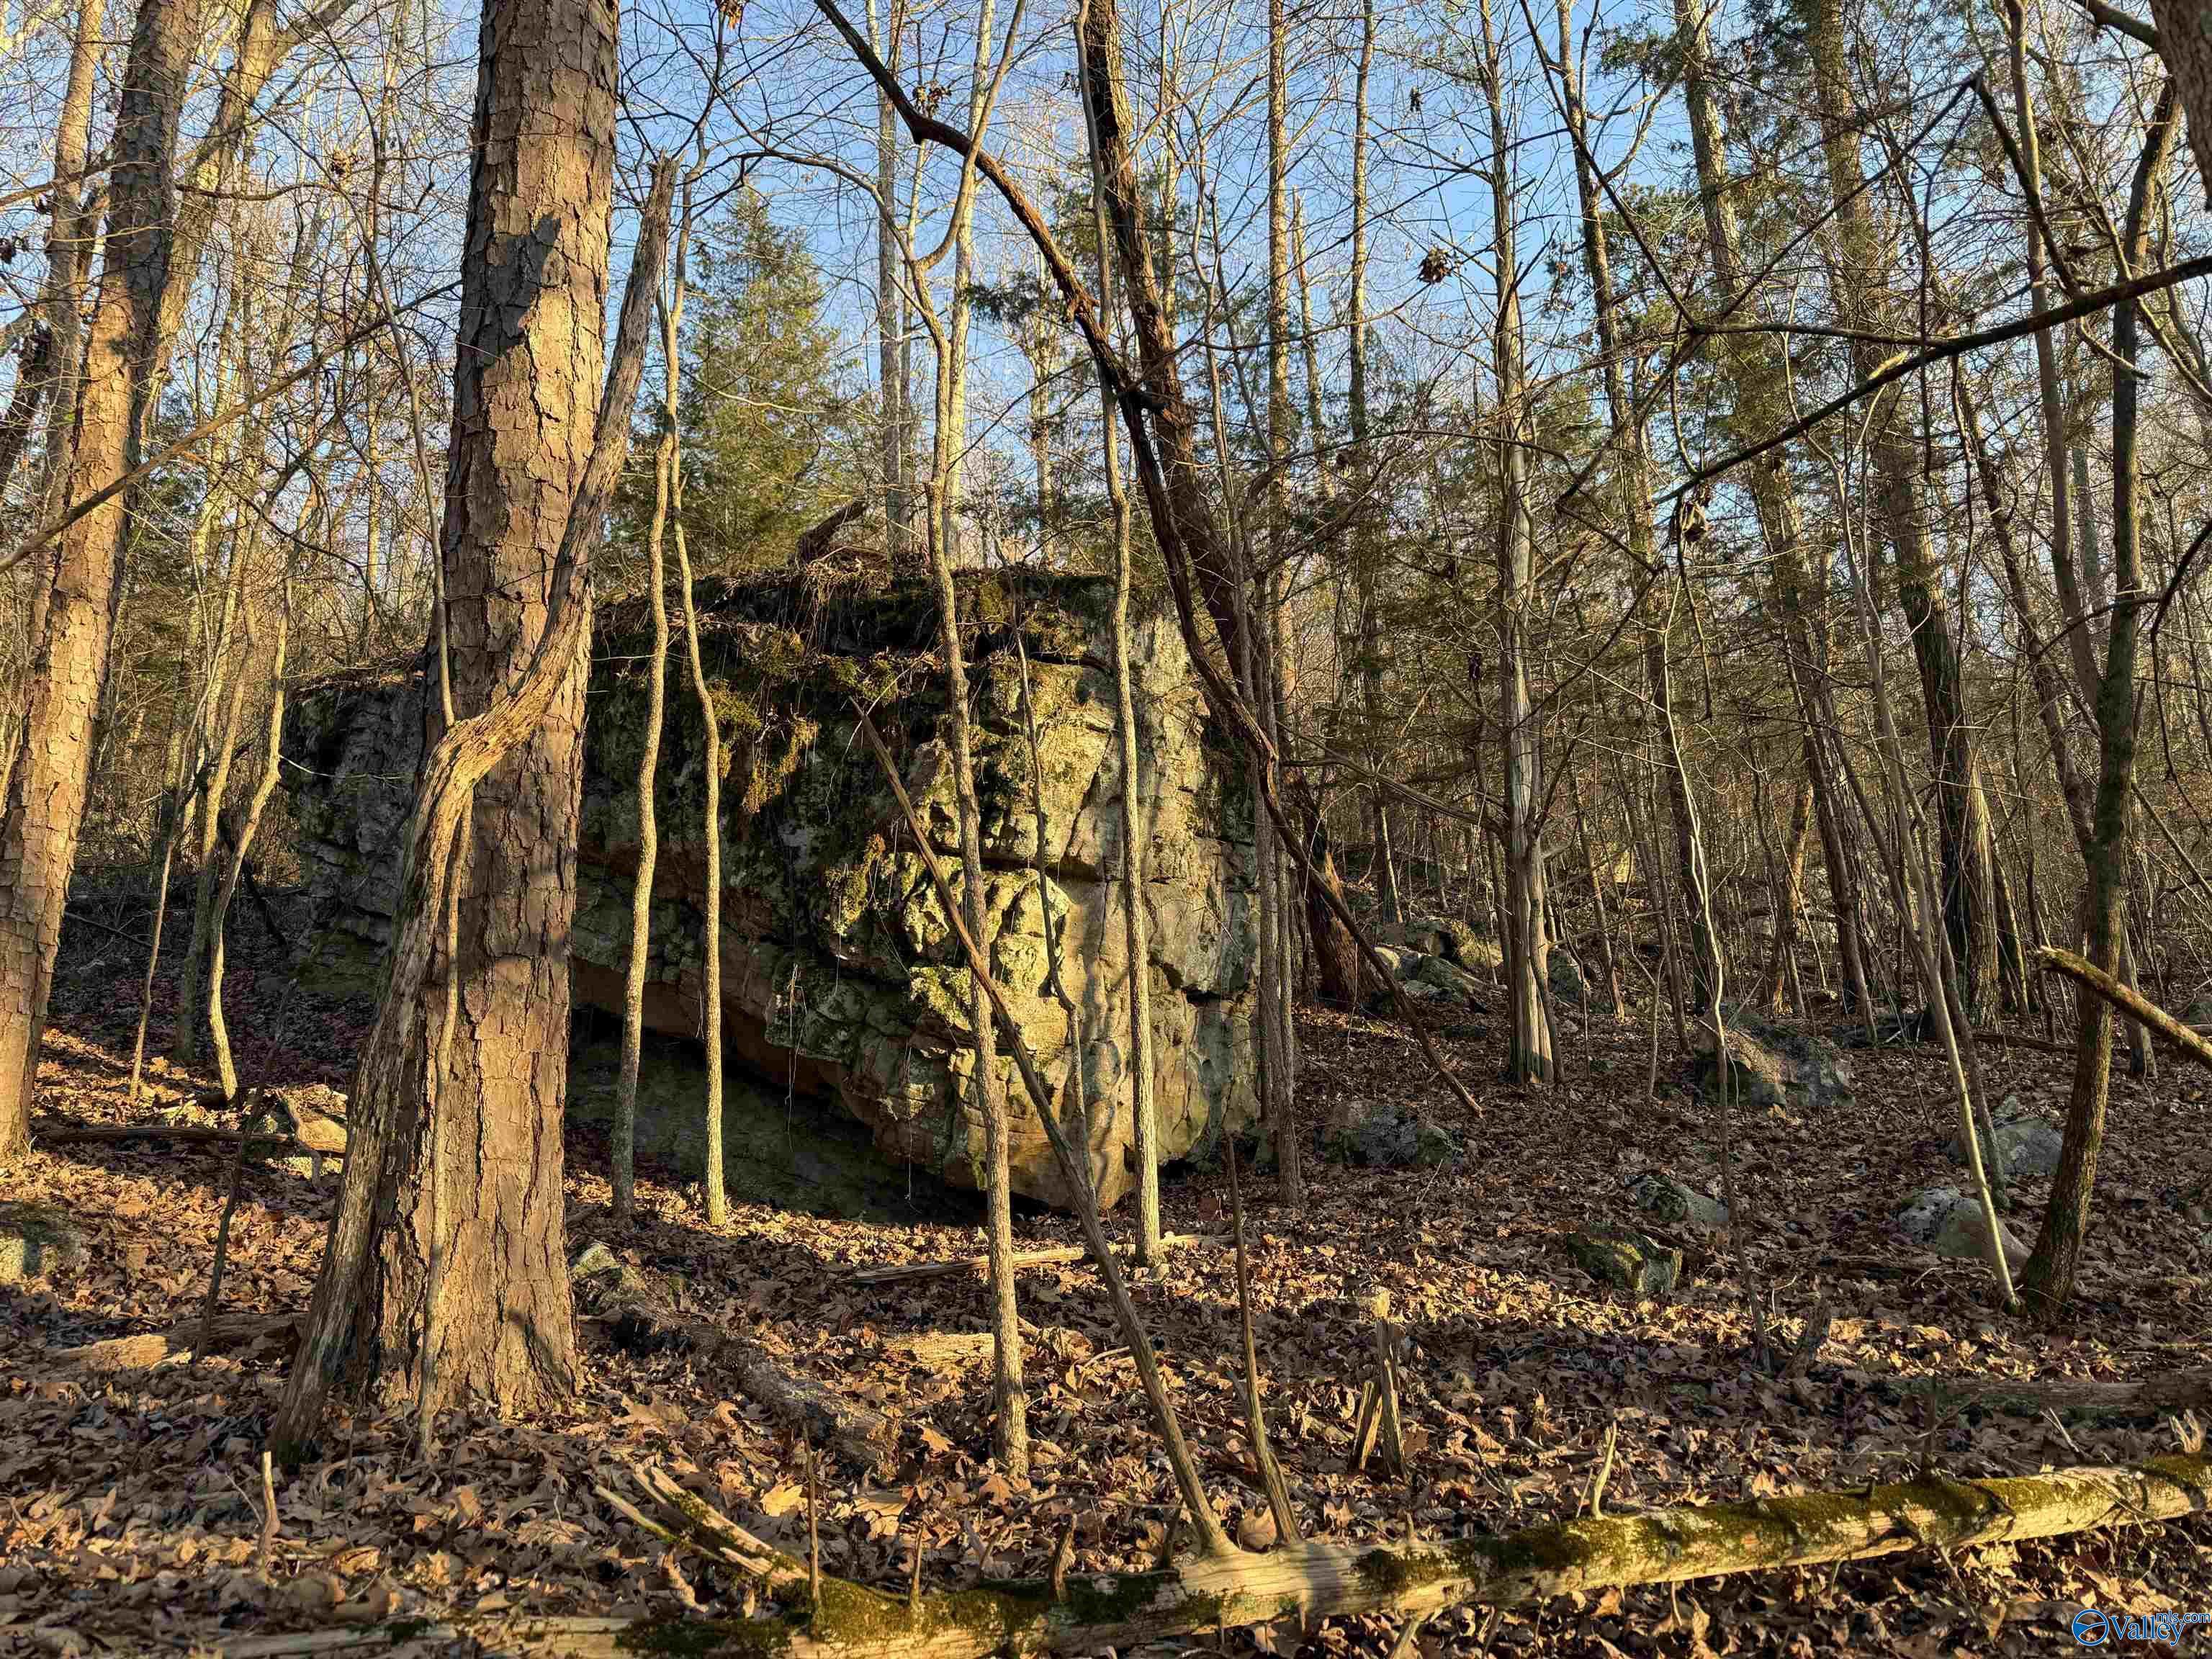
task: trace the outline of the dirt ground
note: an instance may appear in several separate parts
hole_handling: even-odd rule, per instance
[[[1636,1220],[1621,1182],[1645,1166],[1712,1183],[1712,1110],[1663,1073],[1661,1101],[1645,1099],[1644,1034],[1601,1018],[1567,1042],[1564,1085],[1527,1093],[1493,1081],[1498,1042],[1477,1023],[1445,1046],[1483,1108],[1471,1121],[1387,1023],[1315,1012],[1301,1026],[1310,1209],[1294,1218],[1254,1180],[1254,1291],[1276,1446],[1310,1532],[1349,1540],[1498,1531],[1573,1516],[1616,1429],[1609,1511],[1901,1478],[1926,1465],[1963,1477],[2171,1452],[2191,1427],[2153,1416],[2066,1419],[1931,1410],[1914,1379],[2146,1379],[2212,1363],[2203,1206],[2212,1162],[2201,1074],[2172,1064],[2154,1085],[2118,1079],[2080,1304],[2054,1328],[1996,1310],[1980,1269],[1924,1255],[1888,1222],[1917,1188],[1951,1178],[1944,1067],[1924,1047],[1853,1054],[1857,1098],[1825,1114],[1745,1113],[1737,1174],[1778,1341],[1825,1302],[1834,1322],[1808,1370],[1779,1381],[1753,1365],[1746,1299],[1732,1264],[1705,1259],[1671,1299],[1635,1301],[1599,1286],[1561,1251],[1562,1236],[1588,1222]],[[58,1349],[178,1325],[198,1310],[228,1170],[221,1147],[72,1143],[35,1152],[0,1194],[54,1203],[82,1221],[89,1259],[71,1282],[0,1289],[0,1654],[215,1652],[245,1636],[467,1610],[592,1613],[743,1609],[743,1589],[672,1554],[593,1495],[629,1463],[657,1462],[786,1546],[806,1534],[799,1453],[763,1409],[688,1356],[629,1354],[588,1325],[582,1389],[567,1410],[519,1422],[448,1412],[426,1468],[408,1415],[359,1410],[333,1419],[319,1461],[276,1474],[276,1540],[263,1571],[260,1450],[288,1361],[283,1338],[145,1370],[89,1374]],[[1078,1571],[1149,1565],[1173,1501],[1127,1353],[1086,1267],[1024,1274],[1036,1474],[1014,1486],[989,1470],[984,1291],[971,1276],[868,1289],[855,1269],[980,1249],[972,1225],[848,1222],[743,1205],[716,1231],[670,1171],[646,1168],[635,1235],[611,1243],[667,1281],[690,1312],[750,1334],[794,1370],[892,1416],[896,1456],[875,1473],[825,1463],[819,1517],[825,1571],[903,1589],[917,1538],[929,1588],[1042,1571],[1071,1516]],[[1982,1655],[2071,1651],[2074,1611],[2212,1610],[2212,1522],[2192,1522],[1943,1559],[1929,1553],[1433,1620],[1407,1655]],[[1221,1174],[1173,1170],[1164,1198],[1168,1231],[1200,1236],[1135,1288],[1223,1506],[1248,1538],[1261,1511],[1238,1427],[1236,1299]],[[156,1062],[135,1112],[125,1099],[146,913],[92,901],[70,930],[41,1078],[46,1121],[154,1120],[206,1082]],[[257,921],[239,915],[228,1008],[249,1079],[344,1085],[368,1009],[295,991]],[[335,1183],[258,1167],[246,1173],[223,1294],[226,1310],[295,1315],[307,1307]],[[1361,1298],[1380,1289],[1407,1331],[1410,1480],[1346,1472],[1367,1334]],[[1349,1103],[1407,1099],[1462,1138],[1462,1160],[1442,1170],[1379,1171],[1324,1163],[1322,1127]],[[1196,1638],[1228,1652],[1389,1651],[1397,1632],[1380,1620]],[[606,1235],[604,1147],[580,1131],[569,1139],[570,1252]],[[1993,1087],[2059,1110],[2067,1062],[2009,1048],[1987,1055]],[[1065,1218],[1019,1218],[1024,1244],[1074,1243]],[[2044,1194],[2033,1185],[2014,1225],[2032,1238]],[[152,1021],[156,1050],[169,1027],[166,974]]]

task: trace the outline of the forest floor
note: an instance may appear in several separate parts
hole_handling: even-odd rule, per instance
[[[1711,1112],[1662,1069],[1661,1101],[1644,1097],[1646,1033],[1601,1018],[1568,1042],[1565,1082],[1526,1093],[1494,1082],[1498,1041],[1471,1030],[1445,1047],[1483,1108],[1469,1122],[1399,1030],[1362,1017],[1316,1012],[1302,1024],[1308,1212],[1293,1218],[1251,1180],[1254,1287],[1276,1446],[1310,1531],[1346,1540],[1499,1531],[1573,1516],[1617,1427],[1611,1511],[1907,1477],[1924,1462],[1961,1477],[2130,1460],[2174,1449],[2178,1425],[2154,1416],[2079,1420],[1933,1413],[1907,1386],[1916,1379],[2146,1379],[2212,1363],[2206,1240],[2182,1210],[2203,1200],[2212,1158],[2202,1075],[2171,1064],[2154,1085],[2118,1079],[2081,1300],[2050,1328],[1996,1310],[1981,1269],[1925,1256],[1888,1224],[1917,1188],[1951,1179],[1944,1067],[1928,1048],[1852,1054],[1858,1097],[1826,1114],[1742,1113],[1737,1175],[1782,1343],[1824,1299],[1835,1322],[1805,1374],[1778,1381],[1754,1365],[1744,1296],[1727,1265],[1707,1262],[1672,1299],[1635,1301],[1600,1288],[1560,1251],[1563,1235],[1590,1221],[1633,1221],[1622,1177],[1655,1164],[1702,1186],[1714,1180]],[[359,1410],[331,1421],[321,1460],[276,1475],[275,1550],[263,1568],[260,1452],[287,1364],[280,1341],[151,1369],[93,1375],[55,1358],[67,1346],[173,1328],[198,1313],[228,1170],[220,1147],[70,1144],[35,1152],[0,1194],[57,1204],[83,1222],[89,1260],[73,1282],[0,1291],[0,1654],[215,1652],[245,1637],[403,1613],[739,1610],[742,1594],[619,1519],[592,1491],[629,1463],[658,1462],[786,1547],[805,1539],[801,1455],[764,1412],[691,1357],[624,1353],[587,1325],[582,1389],[567,1408],[518,1422],[447,1412],[426,1468],[408,1415]],[[891,1416],[896,1455],[877,1473],[824,1463],[818,1513],[824,1571],[903,1589],[917,1536],[931,1588],[1042,1571],[1070,1516],[1078,1571],[1150,1564],[1173,1493],[1110,1313],[1085,1266],[1023,1274],[1036,1470],[1015,1486],[988,1468],[989,1371],[982,1285],[969,1275],[868,1289],[855,1269],[975,1252],[974,1226],[842,1222],[740,1204],[717,1231],[667,1171],[645,1170],[626,1256],[669,1279],[689,1310],[750,1334],[794,1370]],[[1978,1655],[2071,1651],[2074,1611],[2212,1610],[2212,1521],[1941,1557],[1929,1553],[1437,1618],[1419,1633],[1419,1655]],[[1176,1169],[1164,1194],[1167,1230],[1200,1236],[1134,1285],[1222,1503],[1241,1527],[1261,1515],[1237,1424],[1234,1273],[1219,1174]],[[143,908],[71,926],[41,1076],[45,1115],[103,1124],[157,1117],[206,1081],[156,1061],[136,1113],[125,1105]],[[283,965],[241,906],[228,1002],[249,1079],[345,1085],[368,1009],[283,988]],[[295,1315],[307,1306],[336,1183],[250,1166],[232,1237],[225,1308]],[[1367,1332],[1360,1297],[1381,1289],[1407,1330],[1410,1480],[1346,1473]],[[1400,1097],[1461,1135],[1466,1158],[1441,1171],[1364,1170],[1323,1163],[1321,1128],[1346,1103]],[[1379,1620],[1203,1638],[1224,1652],[1382,1652],[1395,1633]],[[572,1134],[568,1176],[571,1254],[607,1232],[604,1147]],[[2058,1056],[2005,1048],[1986,1056],[1993,1086],[2057,1110],[2068,1065]],[[1064,1217],[1019,1217],[1024,1244],[1074,1243]],[[2014,1225],[2032,1239],[2045,1191],[2034,1185]],[[152,1046],[169,1028],[165,974]]]

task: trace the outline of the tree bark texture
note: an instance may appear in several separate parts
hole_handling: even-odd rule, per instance
[[[599,388],[614,138],[615,14],[578,0],[491,0],[483,24],[443,552],[455,720],[430,750],[409,833],[386,989],[351,1093],[350,1153],[305,1338],[272,1436],[289,1455],[306,1445],[334,1381],[417,1394],[426,1418],[440,1399],[467,1395],[512,1411],[546,1402],[574,1383],[573,1310],[563,1251],[561,1117],[565,1090],[583,688],[590,634],[588,562],[622,466],[666,244],[675,166],[661,161],[641,222],[605,395]]]
[[[94,724],[102,700],[128,525],[121,499],[112,499],[76,520],[58,540],[43,630],[36,639],[28,702],[0,822],[0,1167],[26,1150],[41,1036],[89,781]],[[200,19],[193,0],[142,0],[125,65],[112,151],[109,219],[100,288],[89,329],[65,501],[80,501],[116,483],[138,460],[160,301],[168,267],[175,201],[173,172],[179,123]]]

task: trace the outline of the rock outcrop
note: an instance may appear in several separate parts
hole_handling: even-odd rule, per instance
[[[947,716],[934,605],[926,586],[826,562],[805,571],[702,583],[702,649],[724,745],[721,1016],[732,1062],[782,1091],[834,1102],[867,1127],[882,1152],[969,1187],[979,1182],[982,1139],[969,1104],[969,975],[924,869],[851,711],[864,700],[897,757],[933,846],[959,882]],[[991,962],[1071,1122],[1080,1082],[1096,1182],[1109,1202],[1129,1186],[1128,967],[1118,908],[1121,770],[1114,729],[1109,581],[1060,575],[963,573],[958,581],[972,684]],[[1165,1158],[1253,1116],[1249,1038],[1253,878],[1250,802],[1220,736],[1211,729],[1171,618],[1133,618],[1147,861],[1156,1088]],[[311,884],[356,934],[379,944],[386,935],[425,714],[422,675],[412,667],[335,678],[302,690],[287,718],[287,775]],[[642,736],[647,635],[641,605],[605,606],[598,621],[589,705],[574,969],[577,1000],[619,1009],[638,830],[631,785]],[[703,732],[678,644],[671,661],[656,804],[660,839],[646,1005],[648,1026],[690,1037],[702,1031]],[[1011,1062],[1006,1062],[1012,1154],[1017,1190],[1059,1205],[1069,1196]],[[1048,991],[1032,779],[1042,788],[1046,896],[1080,1036]],[[1016,629],[1026,650],[1039,764],[1031,764]]]

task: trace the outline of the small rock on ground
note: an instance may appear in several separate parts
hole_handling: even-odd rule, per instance
[[[82,1231],[71,1218],[52,1206],[18,1200],[0,1202],[0,1285],[73,1276],[84,1264],[85,1247]]]

